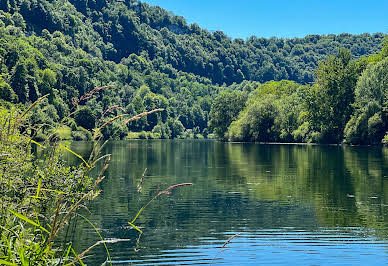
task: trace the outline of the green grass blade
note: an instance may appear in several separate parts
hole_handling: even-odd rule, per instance
[[[35,226],[48,233],[49,235],[49,231],[35,222],[33,221],[21,214],[16,212],[9,209],[6,209],[20,219],[25,221]]]
[[[142,230],[141,230],[136,226],[130,222],[127,223],[130,225],[141,233],[143,234]]]
[[[86,162],[82,156],[76,153],[65,146],[60,144],[60,146],[64,149],[68,151],[77,157],[81,159],[88,168],[90,168],[89,164]]]
[[[78,255],[72,247],[71,250],[73,254],[77,259]],[[81,265],[81,266],[85,266],[85,265],[80,258],[79,260],[78,260]],[[73,264],[74,263],[68,263],[70,264],[66,264],[65,266],[69,266]]]
[[[36,196],[37,200],[39,197],[39,195],[41,187],[42,178],[40,178],[38,182],[38,184]]]
[[[67,193],[62,191],[49,189],[42,188],[41,190],[44,191],[50,192],[54,192],[60,194],[67,194]]]
[[[139,216],[144,209],[144,207],[142,207],[139,211],[135,217],[131,222],[133,224]]]
[[[39,199],[48,199],[45,197],[41,197],[33,196],[29,196],[30,198]]]
[[[30,142],[35,144],[43,148],[46,148],[44,146],[35,141],[31,139],[28,139]]]
[[[72,247],[72,243],[70,243],[69,248],[68,246],[67,252],[64,259],[64,264],[67,260]]]
[[[99,236],[102,242],[103,241],[104,241],[104,240],[101,235],[97,228],[94,225],[89,219],[84,216],[80,214],[76,214],[86,220],[94,229]],[[109,261],[111,261],[111,259],[110,254],[105,242],[104,242],[103,243],[103,244],[106,250],[108,257]],[[113,264],[111,263],[110,263],[111,265]]]
[[[6,265],[17,266],[17,264],[13,263],[3,260],[0,259],[0,264],[2,265]]]

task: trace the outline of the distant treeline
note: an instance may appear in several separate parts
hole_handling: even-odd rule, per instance
[[[9,102],[26,104],[49,92],[51,96],[30,116],[30,122],[35,125],[45,125],[35,138],[44,138],[49,132],[56,129],[62,138],[88,139],[97,121],[104,121],[120,114],[132,115],[156,108],[165,108],[164,112],[153,114],[136,122],[125,125],[119,120],[104,129],[104,138],[125,138],[129,131],[139,132],[138,137],[174,138],[179,137],[206,137],[214,131],[220,139],[255,141],[305,141],[339,143],[344,138],[353,143],[380,143],[385,128],[383,103],[367,107],[364,100],[359,99],[364,92],[361,83],[379,82],[378,80],[366,81],[364,76],[375,73],[371,68],[383,63],[384,51],[377,56],[367,57],[382,50],[383,34],[341,35],[310,35],[303,38],[285,39],[252,37],[246,40],[230,38],[220,31],[211,33],[195,24],[188,25],[183,17],[173,15],[166,10],[133,0],[119,1],[95,0],[5,0],[0,2],[0,98]],[[216,118],[223,100],[231,106],[240,105]],[[98,91],[86,100],[81,97],[96,87],[115,85],[106,89]],[[65,118],[68,128],[54,129],[57,122]],[[370,133],[377,127],[378,133]],[[67,117],[70,113],[75,111],[74,115]]]

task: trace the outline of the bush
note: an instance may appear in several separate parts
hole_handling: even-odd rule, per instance
[[[94,113],[90,107],[88,106],[80,110],[75,114],[75,118],[74,118],[77,125],[89,130],[92,130],[95,126],[96,121],[96,117]]]
[[[82,127],[78,126],[76,131],[72,131],[71,134],[73,140],[80,141],[87,141],[92,140],[92,136],[91,132]]]
[[[147,139],[148,137],[147,133],[144,131],[143,131],[139,133],[138,136],[139,139]]]
[[[68,140],[72,139],[72,137],[71,132],[72,134],[71,128],[66,126],[61,126],[63,127],[60,127],[55,130],[55,134],[57,134],[59,138],[59,139],[64,140]]]

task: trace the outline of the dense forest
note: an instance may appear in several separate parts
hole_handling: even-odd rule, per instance
[[[184,18],[162,9],[134,0],[113,1],[101,0],[5,0],[0,3],[0,95],[4,105],[13,104],[28,105],[43,95],[50,94],[43,104],[36,107],[28,121],[33,125],[40,125],[40,130],[32,133],[36,140],[44,139],[55,130],[62,139],[88,140],[97,124],[122,114],[132,115],[162,107],[164,112],[154,113],[135,122],[126,124],[118,119],[102,131],[105,138],[123,139],[128,137],[149,138],[203,138],[214,132],[218,139],[235,141],[317,142],[330,143],[373,144],[381,143],[387,130],[386,101],[388,73],[387,66],[388,44],[384,34],[368,34],[312,35],[292,39],[251,37],[246,40],[230,38],[220,31],[210,32],[194,24],[187,24]]]

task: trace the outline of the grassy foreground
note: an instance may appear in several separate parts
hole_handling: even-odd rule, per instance
[[[94,144],[89,159],[85,159],[58,141],[69,135],[69,129],[62,123],[50,129],[51,135],[47,137],[45,142],[39,143],[33,140],[47,124],[39,125],[32,123],[28,118],[45,98],[50,95],[45,95],[32,104],[26,111],[23,112],[9,104],[7,108],[0,106],[0,258],[0,265],[72,265],[79,264],[84,265],[82,259],[90,250],[99,245],[104,245],[107,253],[107,262],[111,259],[106,244],[109,240],[104,240],[91,221],[76,212],[81,207],[85,207],[86,203],[99,195],[98,185],[104,178],[104,173],[108,167],[110,159],[110,153],[99,157],[101,150],[105,143],[101,143],[102,136],[102,130],[113,122],[125,119],[124,124],[130,123],[150,114],[164,109],[157,109],[141,113],[128,119],[126,115],[119,115],[103,122],[101,126],[95,129],[93,137]],[[74,250],[71,242],[67,243],[58,240],[59,233],[66,228],[75,216],[86,220],[102,239],[85,250],[79,251]],[[79,158],[80,164],[76,166],[69,166],[63,159],[64,152],[68,152]],[[89,176],[92,169],[99,174],[93,177]],[[35,156],[35,149],[39,149],[39,157]],[[78,112],[74,111],[64,120]],[[101,169],[94,169],[98,163]]]
[[[21,113],[18,109],[0,107],[0,244],[0,265],[70,265],[82,262],[82,258],[86,253],[77,254],[70,243],[65,244],[62,248],[58,248],[57,236],[76,215],[76,210],[87,201],[96,197],[100,193],[96,186],[104,179],[103,175],[108,166],[110,156],[96,157],[100,148],[97,143],[88,162],[78,155],[69,150],[66,146],[57,142],[48,142],[40,144],[34,141],[29,137],[33,129],[26,124],[25,119],[28,115],[28,111]],[[64,149],[82,159],[80,165],[73,167],[69,166],[63,161],[62,156]],[[87,175],[99,160],[106,161],[97,177],[92,178]],[[33,149],[40,149],[41,156],[37,159],[33,153]]]

